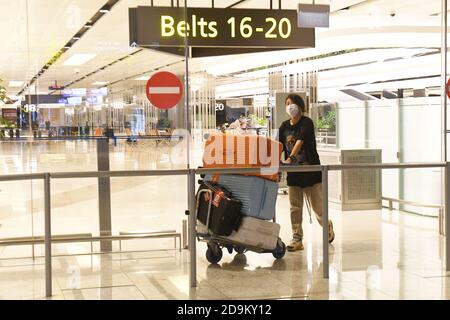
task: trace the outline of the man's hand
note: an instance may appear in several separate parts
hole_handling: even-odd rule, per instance
[[[282,163],[288,165],[290,165],[292,163],[292,159],[290,158],[286,159],[288,160],[282,160]]]

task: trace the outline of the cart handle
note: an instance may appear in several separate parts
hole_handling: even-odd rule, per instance
[[[206,193],[207,193],[210,195],[208,203],[208,208],[206,225],[208,233],[209,233],[209,226],[211,210],[212,201],[213,195],[211,190],[207,189],[202,189],[204,190],[200,190],[197,195],[197,208],[195,214],[195,218],[197,221],[198,211],[200,199],[201,194]]]

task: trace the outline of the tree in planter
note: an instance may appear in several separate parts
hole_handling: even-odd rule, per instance
[[[249,118],[250,118],[253,125],[256,126],[261,127],[265,127],[269,124],[268,123],[267,119],[263,118],[260,118],[255,115],[250,115]]]
[[[165,118],[161,118],[163,119],[159,119],[157,125],[157,129],[162,130],[164,130],[170,128],[170,123],[169,119]]]
[[[317,125],[318,129],[326,129],[334,131],[336,127],[336,111],[333,110],[326,113],[324,117],[318,119],[317,121]]]
[[[13,127],[15,124],[12,122],[7,120],[7,119],[0,115],[0,127]]]
[[[0,77],[0,106],[9,102],[11,102],[8,96],[7,95],[7,91],[4,85],[3,86],[3,81]],[[0,116],[0,127],[14,128],[16,125],[15,123],[10,121],[6,119],[1,115]]]
[[[5,86],[3,85],[3,81],[0,77],[0,104],[6,104],[9,100],[9,98],[7,96],[7,92]]]

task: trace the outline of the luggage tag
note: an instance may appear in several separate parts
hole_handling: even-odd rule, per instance
[[[214,196],[212,203],[214,206],[218,208],[222,198],[224,198],[224,193],[221,191],[219,191],[215,193]]]

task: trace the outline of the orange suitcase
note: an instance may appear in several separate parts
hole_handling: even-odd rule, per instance
[[[283,146],[278,141],[261,136],[253,135],[235,135],[215,133],[210,135],[205,143],[203,158],[203,164],[204,168],[228,168],[237,167],[241,168],[262,167],[266,167],[262,170],[260,170],[244,175],[257,176],[273,181],[278,181],[278,169]]]

